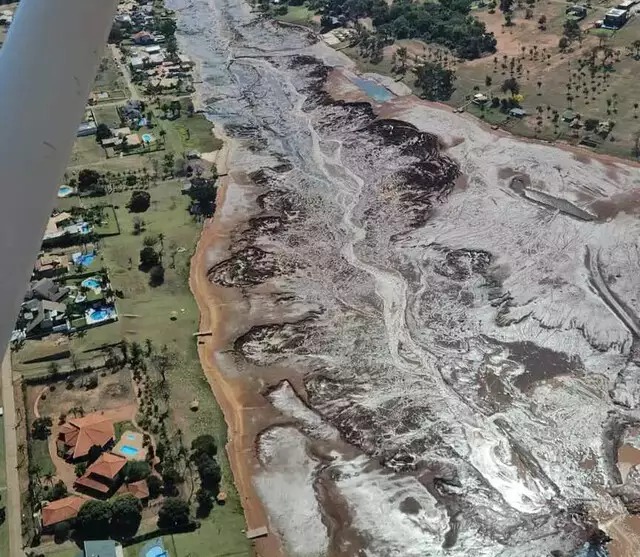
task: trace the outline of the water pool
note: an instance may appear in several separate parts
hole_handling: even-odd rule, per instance
[[[368,79],[358,77],[354,77],[351,81],[356,85],[371,98],[378,102],[382,103],[390,100],[395,96],[390,91],[375,81]]]
[[[152,135],[150,134],[143,134],[141,137],[143,142],[145,143],[149,143],[153,142],[154,139]]]
[[[126,456],[135,456],[138,454],[139,450],[136,448],[129,445],[123,445],[119,448],[119,452]]]
[[[99,308],[90,309],[85,312],[85,319],[88,325],[97,323],[114,318],[116,315],[115,309],[108,307],[103,307]]]
[[[146,550],[145,557],[165,557],[167,556],[167,552],[165,551],[164,547],[156,545],[153,546]]]
[[[70,187],[65,185],[60,187],[58,193],[58,197],[61,198],[67,197],[73,193],[74,193],[74,189]]]
[[[101,289],[101,282],[98,278],[94,277],[91,277],[86,279],[81,282],[81,286],[94,290],[98,290]]]
[[[75,265],[79,265],[88,266],[92,264],[95,259],[96,255],[92,252],[84,254],[80,252],[72,254],[72,260]]]

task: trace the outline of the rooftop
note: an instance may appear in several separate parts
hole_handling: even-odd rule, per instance
[[[106,418],[102,414],[94,413],[83,418],[73,419],[62,425],[60,429],[60,436],[66,445],[72,448],[71,455],[73,459],[81,458],[87,455],[90,449],[94,444],[103,447],[113,439],[115,435],[114,429],[112,421]]]
[[[86,499],[78,496],[70,496],[55,501],[49,502],[42,510],[42,523],[45,527],[53,525],[63,521],[71,519],[76,517],[81,507],[86,501]]]

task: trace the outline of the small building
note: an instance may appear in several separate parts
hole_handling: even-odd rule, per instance
[[[179,54],[178,59],[181,65],[192,66],[194,65],[194,63],[189,57],[185,55]]]
[[[30,283],[29,287],[25,296],[25,300],[36,299],[57,302],[69,294],[69,288],[65,287],[61,287],[50,278],[42,278]]]
[[[587,16],[587,7],[580,5],[574,5],[566,8],[566,13],[567,17],[573,19],[577,21],[581,21],[583,19]]]
[[[41,519],[43,531],[47,532],[52,530],[55,525],[64,522],[71,522],[76,518],[79,511],[82,506],[88,499],[74,495],[46,503],[43,507],[41,513]]]
[[[93,496],[101,498],[106,498],[113,494],[123,481],[123,470],[128,460],[124,457],[110,453],[102,453],[95,462],[88,467],[84,475],[78,478],[74,483],[74,488],[79,491],[85,492]]]
[[[149,496],[149,489],[146,480],[142,480],[130,483],[122,485],[118,491],[118,494],[131,494],[135,496],[144,505],[148,504]]]
[[[37,260],[34,267],[34,274],[35,278],[49,278],[58,276],[67,272],[70,264],[68,256],[64,255],[54,256],[56,255],[42,255]]]
[[[126,141],[126,145],[130,147],[134,147],[139,146],[142,144],[142,140],[138,134],[133,133],[128,135],[127,135],[125,139]]]
[[[114,137],[117,137],[122,138],[127,136],[131,134],[131,129],[128,127],[124,127],[120,128],[115,128],[111,130]]]
[[[145,31],[140,31],[131,37],[134,43],[138,45],[148,45],[154,42],[153,36],[149,32]]]
[[[161,52],[149,56],[148,60],[148,64],[152,66],[154,66],[161,65],[166,60],[165,55]]]
[[[622,10],[629,10],[638,3],[638,0],[623,0],[615,7]]]
[[[133,70],[141,70],[144,68],[145,64],[145,60],[144,58],[140,56],[135,56],[137,57],[132,57],[129,62],[130,66]]]
[[[610,29],[619,29],[624,26],[627,21],[629,17],[629,11],[616,8],[612,8],[606,13],[604,18],[602,27]]]
[[[97,124],[93,121],[83,121],[79,126],[77,132],[77,137],[83,137],[88,136],[95,135],[97,131]]]
[[[84,459],[88,456],[89,450],[92,446],[97,445],[104,450],[112,447],[115,440],[115,433],[113,423],[103,415],[99,413],[93,413],[81,418],[71,419],[64,423],[60,428],[57,443],[58,454],[63,457],[71,461],[79,461]]]
[[[518,118],[522,118],[526,115],[526,111],[521,108],[514,108],[510,109],[509,114],[510,116]]]
[[[95,540],[91,541],[84,541],[83,550],[78,557],[124,557],[124,553],[122,545],[112,540]]]
[[[489,99],[487,96],[481,93],[478,93],[473,96],[473,103],[479,105],[484,105]]]
[[[161,47],[158,45],[150,45],[152,46],[148,46],[144,49],[147,54],[151,55],[156,54],[161,52]]]
[[[66,304],[47,300],[32,299],[22,304],[19,316],[16,325],[16,330],[24,332],[25,337],[29,335],[53,333],[54,332],[64,332],[69,330],[69,323],[66,315],[67,309]]]

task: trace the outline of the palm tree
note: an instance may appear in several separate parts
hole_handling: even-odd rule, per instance
[[[153,344],[151,339],[147,338],[145,341],[146,356],[149,357],[150,357],[153,351]]]
[[[406,70],[406,64],[408,57],[408,53],[407,48],[403,46],[403,47],[398,48],[397,52],[396,52],[398,60],[400,64],[400,72],[405,74]]]
[[[46,482],[53,486],[54,473],[53,475],[53,473],[49,471],[50,472],[45,473],[43,477]]]

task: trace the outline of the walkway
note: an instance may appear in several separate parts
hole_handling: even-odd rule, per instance
[[[16,416],[10,352],[8,349],[2,363],[2,373],[1,377],[2,389],[2,402],[4,409],[6,477],[7,484],[6,499],[6,505],[10,542],[10,557],[25,557],[22,548],[22,535],[21,510],[18,465],[18,460],[16,430]]]

